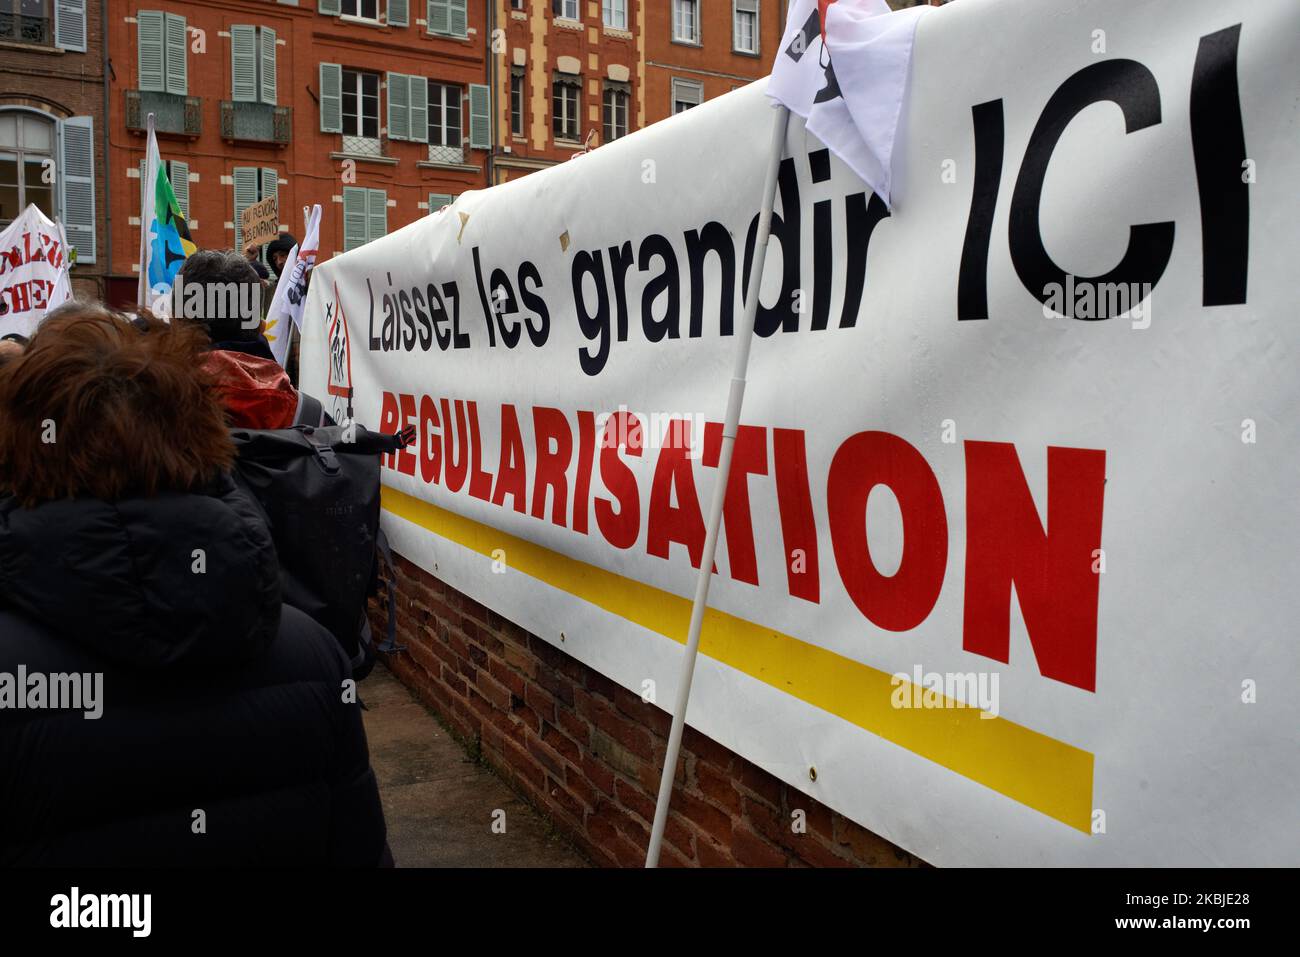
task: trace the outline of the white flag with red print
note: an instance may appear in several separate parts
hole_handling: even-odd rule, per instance
[[[266,316],[264,332],[276,360],[283,366],[287,364],[293,328],[301,328],[303,306],[310,274],[315,264],[318,250],[321,207],[317,204],[310,208],[304,207],[305,234],[303,242],[293,247],[284,265]]]
[[[807,129],[859,175],[891,209],[891,165],[897,125],[902,112],[917,20],[930,8],[923,6],[892,12],[884,0],[796,0],[791,5],[785,33],[772,70],[767,93],[807,121]]]

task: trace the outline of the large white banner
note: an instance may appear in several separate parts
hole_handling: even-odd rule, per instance
[[[921,20],[895,161],[892,214],[795,119],[789,129],[744,411],[688,723],[810,795],[935,864],[1298,864],[1300,540],[1296,278],[1300,241],[1300,119],[1291,82],[1300,53],[1300,7],[1292,1],[960,0]],[[760,82],[556,167],[482,193],[316,268],[305,318],[304,382],[342,417],[350,388],[358,420],[387,431],[414,424],[419,441],[385,465],[385,524],[402,555],[634,691],[672,702],[717,460],[717,448],[773,113]]]

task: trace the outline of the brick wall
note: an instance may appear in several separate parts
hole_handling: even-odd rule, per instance
[[[543,813],[598,865],[642,867],[670,722],[670,715],[406,561],[397,556],[397,635],[406,649],[385,659],[390,669],[443,719],[465,747],[480,754],[523,798]],[[687,726],[661,861],[663,866],[918,866],[918,859],[794,789]],[[387,605],[382,596],[371,605],[375,634],[383,634]],[[796,834],[793,814],[800,809],[805,813],[805,832]]]
[[[81,262],[71,270],[74,296],[93,299],[104,296],[104,276],[107,272],[106,203],[104,186],[107,168],[103,144],[104,104],[101,3],[89,2],[86,9],[87,52],[64,51],[53,46],[52,33],[49,44],[40,46],[0,41],[0,107],[25,107],[39,111],[57,120],[78,116],[92,116],[94,121],[95,204],[98,254],[95,263]],[[50,27],[53,31],[53,3],[49,5]]]

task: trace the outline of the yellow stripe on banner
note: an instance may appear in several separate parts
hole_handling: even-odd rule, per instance
[[[945,698],[943,708],[896,708],[892,704],[891,674],[750,621],[710,608],[705,611],[701,653],[1081,831],[1090,833],[1094,755],[1006,719],[981,717],[982,711]],[[490,558],[494,549],[506,548],[510,567],[638,625],[684,644],[691,613],[691,600],[564,555],[387,487],[383,490],[383,509],[440,536]],[[902,687],[911,701],[911,683]]]

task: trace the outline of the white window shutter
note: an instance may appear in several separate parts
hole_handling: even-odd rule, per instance
[[[341,11],[340,4],[340,0],[318,0],[318,10],[322,15],[339,16]]]
[[[385,190],[375,189],[368,189],[368,240],[373,240],[385,235],[387,231],[387,198]]]
[[[426,18],[428,31],[437,34],[447,34],[451,32],[451,0],[427,0]]]
[[[166,92],[179,95],[187,95],[187,60],[188,44],[185,17],[176,14],[165,13],[165,39],[166,53],[165,62]]]
[[[61,180],[61,216],[69,245],[76,248],[78,262],[93,263],[96,259],[96,236],[93,117],[70,117],[59,124],[59,137]]]
[[[146,11],[142,10],[137,12],[138,82],[140,91],[153,91],[160,92],[164,90],[164,36],[163,13],[159,11]]]
[[[387,78],[388,111],[387,115],[388,137],[392,140],[404,140],[409,138],[409,79],[407,75],[389,72]]]
[[[55,0],[55,45],[63,49],[80,52],[86,52],[86,0]]]
[[[448,32],[457,37],[467,37],[467,0],[450,0],[450,28]]]
[[[408,0],[388,0],[387,7],[387,22],[389,26],[407,26],[409,21],[409,5]]]
[[[188,223],[190,217],[189,210],[190,196],[189,192],[188,163],[181,161],[173,160],[168,162],[168,176],[173,192],[182,215]]]
[[[260,98],[263,103],[273,105],[277,104],[277,35],[273,28],[261,27],[260,32]]]
[[[259,171],[257,167],[235,167],[233,171],[234,197],[233,221],[235,228],[235,249],[242,254],[244,250],[242,231],[242,214],[245,209],[258,201],[259,197],[258,179]]]
[[[321,63],[319,67],[320,105],[320,131],[325,132],[342,133],[341,93],[341,68],[340,64]]]
[[[486,149],[491,148],[491,125],[490,86],[472,83],[469,87],[469,111],[470,115],[469,130],[471,148]]]
[[[230,27],[232,72],[232,100],[238,102],[254,102],[258,99],[257,90],[257,45],[256,26],[237,24]]]
[[[368,239],[367,210],[368,192],[365,188],[355,187],[343,187],[344,223],[344,252],[363,246]]]
[[[410,105],[410,122],[409,134],[412,141],[427,143],[428,139],[428,82],[426,78],[418,76],[409,76]]]

